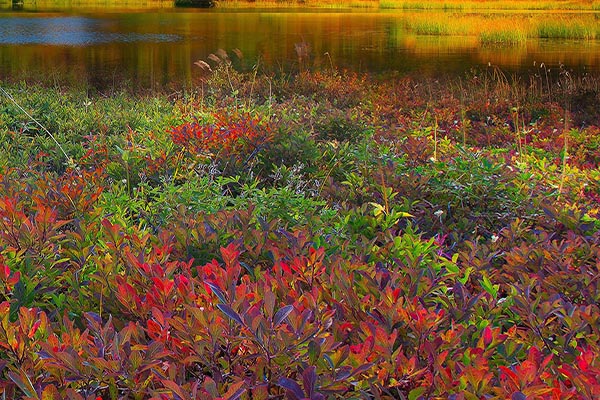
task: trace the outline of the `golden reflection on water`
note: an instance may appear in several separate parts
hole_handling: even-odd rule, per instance
[[[117,87],[124,81],[144,88],[163,88],[175,84],[190,85],[200,74],[192,64],[198,60],[205,60],[218,49],[240,49],[245,59],[236,62],[236,67],[249,69],[258,63],[261,69],[268,72],[288,71],[303,68],[327,68],[332,64],[336,67],[367,71],[396,71],[415,74],[462,74],[472,68],[484,68],[490,63],[511,71],[530,70],[534,62],[557,66],[562,63],[568,68],[600,70],[600,40],[556,40],[528,37],[526,41],[509,44],[484,44],[475,32],[459,32],[460,20],[454,22],[452,34],[427,34],[417,32],[414,27],[421,21],[430,21],[434,30],[438,21],[448,20],[448,14],[435,14],[391,12],[343,12],[306,10],[291,12],[267,10],[160,10],[130,13],[100,12],[87,10],[73,13],[0,13],[0,79],[54,79],[71,83],[91,84],[100,88]],[[472,27],[488,19],[496,29],[507,15],[486,16],[467,14],[464,26]],[[65,34],[56,36],[27,30],[42,30],[47,21],[57,24],[66,24]],[[304,60],[299,61],[296,46],[303,42],[310,51]],[[522,13],[519,17],[520,24],[533,24],[533,15]],[[24,31],[21,35],[1,29],[9,23]],[[581,25],[596,21],[596,14],[586,14]],[[450,16],[455,19],[461,16],[455,13]]]

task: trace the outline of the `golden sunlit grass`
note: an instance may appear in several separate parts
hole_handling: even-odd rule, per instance
[[[521,45],[525,43],[527,39],[526,35],[523,31],[510,29],[505,29],[484,31],[480,33],[479,38],[482,45],[494,45],[498,44],[503,45]]]
[[[471,11],[510,10],[516,11],[533,10],[543,10],[547,11],[568,10],[600,11],[600,0],[475,0],[427,0],[423,1],[409,0],[216,0],[215,6],[225,8],[259,8],[263,7],[274,8],[304,7],[319,8],[346,8],[369,9],[422,10]],[[108,0],[23,0],[24,7],[32,9],[69,8],[89,8],[136,9],[169,8],[173,6],[175,0],[126,0],[122,1]],[[13,3],[9,0],[0,0],[0,8],[10,8]]]
[[[592,40],[600,37],[600,21],[596,14],[588,11],[600,10],[600,0],[587,1],[581,0],[536,1],[530,0],[435,0],[431,1],[373,0],[258,0],[251,2],[235,0],[219,0],[216,7],[292,7],[296,6],[330,8],[390,9],[389,15],[397,16],[399,25],[408,33],[419,35],[444,36],[476,36],[482,45],[496,45],[517,46],[525,44],[529,38],[575,39],[580,40]]]
[[[295,6],[333,8],[362,8],[416,10],[451,10],[462,11],[485,10],[589,10],[600,10],[600,0],[497,0],[427,0],[423,1],[409,0],[254,0],[250,1],[244,0],[217,0],[217,7],[285,7]]]
[[[600,9],[600,1],[595,0],[591,1],[581,0],[542,0],[538,1],[532,0],[437,0],[425,1],[403,0],[379,0],[379,7],[387,9],[410,9],[415,10],[422,9],[441,10],[439,9],[450,10],[596,10]]]
[[[376,10],[380,8],[379,1],[375,0],[294,0],[217,0],[215,4],[217,8],[225,8],[229,9],[242,8],[314,8],[337,9],[349,9],[347,8],[359,9]]]
[[[557,20],[545,20],[540,22],[537,26],[537,36],[541,38],[575,39],[585,39],[589,40],[598,38],[599,28],[600,30],[598,23],[592,24],[587,24],[582,21],[574,20],[561,19]]]
[[[600,28],[596,17],[592,15],[566,15],[559,13],[550,15],[538,13],[479,13],[475,14],[458,12],[442,12],[436,13],[426,12],[407,12],[398,14],[406,31],[418,35],[449,36],[477,36],[482,45],[522,45],[530,38],[574,39],[591,40],[600,37],[599,32]]]

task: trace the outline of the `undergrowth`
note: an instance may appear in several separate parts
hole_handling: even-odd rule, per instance
[[[0,391],[5,398],[50,399],[176,398],[181,399],[379,399],[488,398],[592,399],[600,397],[599,330],[600,175],[598,89],[594,78],[539,73],[528,80],[508,77],[493,68],[450,82],[327,71],[280,77],[238,73],[225,62],[206,70],[197,92],[178,97],[121,94],[111,97],[18,84],[5,86],[18,104],[56,136],[74,163],[69,166],[45,133],[9,101],[0,101]]]

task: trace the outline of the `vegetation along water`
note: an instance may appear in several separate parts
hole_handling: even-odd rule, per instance
[[[521,0],[349,1],[175,3],[162,1],[132,2],[0,0],[0,123],[0,395],[2,399],[290,399],[599,399],[600,395],[600,81],[598,1]]]

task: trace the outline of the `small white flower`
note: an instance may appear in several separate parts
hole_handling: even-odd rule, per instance
[[[441,217],[444,213],[444,211],[442,210],[438,210],[434,212],[434,215],[437,217],[441,218]]]
[[[494,243],[500,238],[496,235],[492,235],[491,238],[492,243]]]

